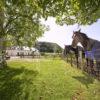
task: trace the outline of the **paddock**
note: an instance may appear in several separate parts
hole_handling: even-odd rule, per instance
[[[2,70],[1,68],[0,71],[0,99],[3,100],[26,100],[24,99],[31,100],[73,100],[77,99],[79,100],[83,100],[81,99],[88,100],[99,100],[100,96],[100,85],[99,87],[100,82],[94,78],[90,76],[86,73],[81,71],[81,70],[74,68],[76,67],[71,67],[71,65],[60,58],[52,58],[34,59],[19,58],[19,59],[16,60],[16,59],[11,60],[11,59],[7,61],[8,65],[8,68]],[[37,61],[38,59],[38,63]]]

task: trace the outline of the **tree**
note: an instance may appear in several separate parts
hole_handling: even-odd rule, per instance
[[[83,25],[87,24],[91,24],[96,21],[100,18],[100,0],[38,0],[39,4],[39,5],[43,10],[43,14],[46,19],[49,15],[50,16],[56,17],[57,20],[55,21],[59,24],[63,25],[64,23],[70,25],[76,23]]]
[[[100,0],[70,0],[70,6],[68,12],[65,12],[65,9],[62,16],[65,16],[62,18],[61,16],[60,20],[62,21],[62,23],[70,24],[77,23],[81,25],[92,24],[92,23],[97,21],[100,17],[100,5],[99,7],[100,3]],[[59,16],[58,18],[58,23],[59,21]]]
[[[6,46],[8,42],[8,41],[14,43],[12,44],[16,44],[20,46],[22,45],[26,45],[30,46],[33,45],[34,41],[40,36],[43,34],[46,29],[46,28],[43,24],[42,25],[40,21],[41,15],[40,17],[41,12],[39,11],[41,11],[36,3],[36,0],[16,0],[18,1],[14,0],[1,0],[0,3],[0,43],[1,53],[1,57],[3,61],[2,66],[4,66],[6,61],[5,60],[5,54]]]
[[[46,19],[48,16],[52,16],[57,18],[57,23],[62,24],[60,25],[64,24],[64,23],[69,25],[72,24],[76,23],[85,25],[86,24],[91,24],[96,21],[100,18],[100,0],[38,0],[39,7],[40,6],[43,10],[43,15]]]

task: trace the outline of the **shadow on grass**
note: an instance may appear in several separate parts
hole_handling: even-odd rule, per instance
[[[84,76],[73,76],[73,78],[74,78],[80,82],[84,85],[86,86],[87,89],[89,84],[93,84],[94,80],[92,77],[87,74],[88,73],[83,72]]]
[[[27,93],[25,92],[26,90],[29,91],[31,90],[28,90],[31,84],[31,87],[34,83],[33,82],[35,81],[37,74],[38,76],[38,71],[30,70],[23,68],[25,67],[17,68],[10,68],[8,65],[8,67],[4,69],[0,69],[0,100],[27,100],[28,95],[28,91]]]

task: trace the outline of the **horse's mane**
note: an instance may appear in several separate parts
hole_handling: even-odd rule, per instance
[[[89,39],[89,38],[85,33],[81,33],[80,31],[80,33],[84,39]]]

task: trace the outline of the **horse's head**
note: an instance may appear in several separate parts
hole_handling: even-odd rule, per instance
[[[64,56],[67,56],[69,52],[69,45],[65,45],[65,47],[63,53]]]
[[[80,44],[86,49],[87,48],[87,44],[89,39],[87,35],[85,33],[81,33],[80,30],[79,31],[75,31],[75,33],[73,30],[73,34],[72,39],[73,37],[72,46],[74,48],[76,48],[78,43],[82,43]]]
[[[72,47],[75,48],[77,47],[77,45],[80,41],[80,33],[81,35],[80,31],[79,29],[79,31],[75,31],[75,33],[73,30],[73,34],[72,39],[73,39],[72,43]]]
[[[76,52],[76,49],[74,48],[70,45],[65,45],[65,46],[64,50],[63,55],[66,56],[70,53]]]

